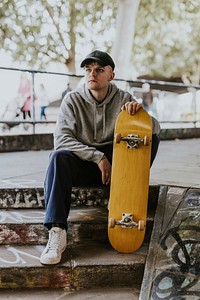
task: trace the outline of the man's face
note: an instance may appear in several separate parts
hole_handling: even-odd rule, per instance
[[[114,79],[114,73],[111,67],[109,66],[105,66],[103,67],[98,64],[99,63],[93,62],[95,63],[91,63],[85,66],[85,76],[86,82],[88,89],[92,90],[99,91],[108,87],[109,82]]]

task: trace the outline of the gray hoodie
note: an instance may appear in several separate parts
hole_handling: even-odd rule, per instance
[[[95,148],[102,147],[112,143],[113,141],[115,122],[123,104],[129,101],[135,101],[129,93],[118,88],[114,83],[110,83],[108,93],[105,99],[102,103],[98,103],[91,94],[85,84],[73,91],[68,93],[64,98],[61,105],[54,135],[54,144],[56,150],[69,150],[83,160],[93,161],[98,164],[104,154]],[[160,127],[157,121],[153,118],[153,133],[159,134]]]

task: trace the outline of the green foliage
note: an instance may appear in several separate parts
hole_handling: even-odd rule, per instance
[[[0,2],[0,46],[10,53],[15,60],[22,61],[26,61],[32,68],[46,68],[49,62],[55,61],[60,62],[66,65],[70,71],[75,72],[75,62],[81,60],[82,56],[92,49],[97,48],[109,51],[113,45],[117,6],[120,1],[112,0],[77,0],[5,0]],[[200,11],[199,0],[181,0],[177,1],[171,0],[164,1],[156,0],[141,0],[136,20],[136,25],[132,59],[132,65],[138,76],[147,74],[153,76],[169,77],[177,76],[194,83],[199,83],[200,57],[200,26],[199,17]]]
[[[116,8],[116,4],[114,0],[110,1],[109,0],[99,1],[80,0],[77,2],[73,0],[48,0],[39,0],[35,1],[27,0],[4,0],[0,5],[0,16],[1,20],[0,33],[0,44],[7,52],[11,53],[14,60],[25,61],[32,67],[39,68],[44,67],[50,62],[54,61],[63,63],[67,65],[70,71],[75,71],[75,54],[80,55],[86,44],[90,49],[99,46],[99,37],[101,40],[101,49],[103,43],[106,50],[113,44],[110,38],[110,28],[112,28],[115,21]]]
[[[154,76],[159,76],[168,78],[173,77],[182,77],[183,80],[188,80],[194,83],[199,83],[200,55],[199,48],[200,50],[200,21],[199,23],[200,11],[199,0],[186,0],[178,1],[170,0],[166,1],[152,0],[141,0],[136,22],[135,40],[132,59],[133,64],[139,74],[146,74]]]

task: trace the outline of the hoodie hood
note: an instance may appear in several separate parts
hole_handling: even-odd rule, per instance
[[[115,96],[118,92],[119,90],[117,86],[113,83],[109,83],[107,96],[106,96],[105,100],[100,103],[94,98],[85,84],[77,89],[78,94],[79,93],[83,100],[89,103],[93,106],[93,116],[94,138],[95,142],[97,138],[97,124],[98,120],[99,108],[102,108],[102,139],[105,135],[106,127],[106,106]]]
[[[99,106],[103,106],[105,104],[109,103],[110,101],[115,95],[119,90],[117,86],[113,83],[109,83],[107,96],[106,97],[104,101],[100,103],[97,102],[90,92],[86,85],[87,84],[85,84],[81,86],[76,90],[85,101],[92,104],[95,103]]]

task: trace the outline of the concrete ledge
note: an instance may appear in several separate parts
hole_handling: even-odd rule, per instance
[[[199,138],[200,136],[200,128],[178,128],[174,129],[162,129],[160,133],[160,139],[163,140],[167,140],[182,139]]]
[[[32,135],[34,134],[30,135],[23,135],[1,136],[0,139],[0,152],[11,152],[18,151],[39,150],[52,150],[53,148],[53,134],[38,134]],[[191,138],[200,138],[200,129],[198,128],[178,128],[176,129],[162,129],[160,135],[161,140],[186,139]]]
[[[44,193],[43,188],[11,188],[9,189],[0,189],[0,209],[2,208],[6,209],[11,208],[44,208]],[[74,187],[72,190],[72,207],[106,207],[108,203],[109,195],[109,187]],[[157,205],[157,202],[159,190],[159,186],[149,186],[149,204],[151,208],[155,209]]]
[[[33,135],[22,135],[2,136],[0,138],[0,152],[10,152],[19,151],[38,150],[49,150],[53,149],[53,135],[51,134],[37,134]]]
[[[0,208],[44,208],[45,204],[44,203],[44,192],[43,188],[12,188],[8,189],[0,189]],[[103,207],[107,206],[109,197],[109,189],[106,187],[73,187],[71,196],[72,200],[72,207],[90,207],[94,206],[95,207],[99,206]]]

